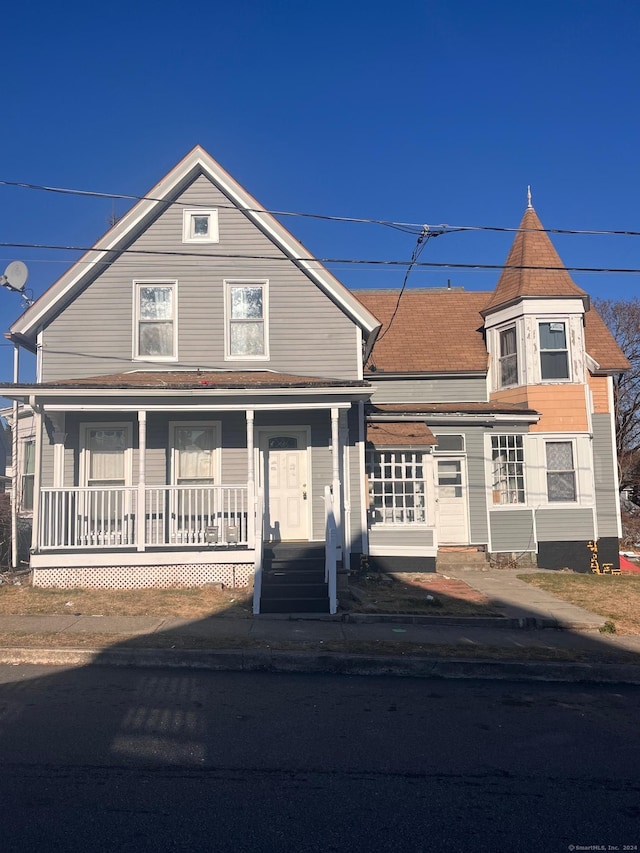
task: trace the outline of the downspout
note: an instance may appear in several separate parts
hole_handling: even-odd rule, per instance
[[[14,399],[12,404],[13,416],[12,443],[12,473],[11,496],[11,550],[12,568],[17,570],[18,564],[18,510],[17,505],[18,487],[18,417],[19,405],[17,399]],[[14,343],[13,364],[13,382],[14,386],[18,384],[19,380],[19,349],[18,345]]]

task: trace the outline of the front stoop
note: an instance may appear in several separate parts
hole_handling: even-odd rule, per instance
[[[444,546],[439,548],[436,560],[436,571],[439,573],[446,573],[447,569],[453,569],[467,568],[481,570],[488,570],[490,565],[487,552],[476,547],[466,547]]]
[[[330,613],[328,585],[325,581],[325,552],[324,543],[269,543],[264,545],[260,613]]]

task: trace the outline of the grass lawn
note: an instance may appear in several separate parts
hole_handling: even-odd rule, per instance
[[[640,575],[604,575],[559,572],[525,574],[517,576],[522,580],[546,591],[566,601],[584,608],[591,612],[604,617],[614,625],[617,633],[626,634],[640,634]]]
[[[164,589],[117,590],[81,589],[69,590],[47,589],[2,584],[0,588],[0,615],[19,615],[70,614],[77,615],[179,617],[190,619],[197,619],[212,615],[247,618],[251,615],[252,601],[251,593],[244,589],[220,589],[216,587]]]

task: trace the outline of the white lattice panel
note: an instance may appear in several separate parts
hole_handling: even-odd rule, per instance
[[[33,586],[42,587],[53,587],[65,589],[82,588],[117,589],[171,588],[176,587],[196,587],[211,583],[221,583],[226,587],[240,588],[248,586],[253,575],[253,564],[180,564],[171,566],[131,567],[117,566],[93,568],[57,568],[35,569],[33,573]]]

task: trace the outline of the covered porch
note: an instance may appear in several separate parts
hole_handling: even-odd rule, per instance
[[[360,402],[370,393],[359,383],[264,375],[260,384],[255,376],[238,388],[238,374],[201,378],[179,376],[178,384],[167,387],[167,374],[130,374],[119,377],[124,387],[100,387],[105,377],[34,388],[20,398],[34,410],[36,435],[31,569],[34,585],[126,588],[213,583],[255,587],[255,612],[259,612],[264,543],[292,541],[326,545],[327,583],[333,578],[332,610],[336,608],[336,568],[349,558],[353,533],[348,509],[354,497],[350,469],[358,455]]]

